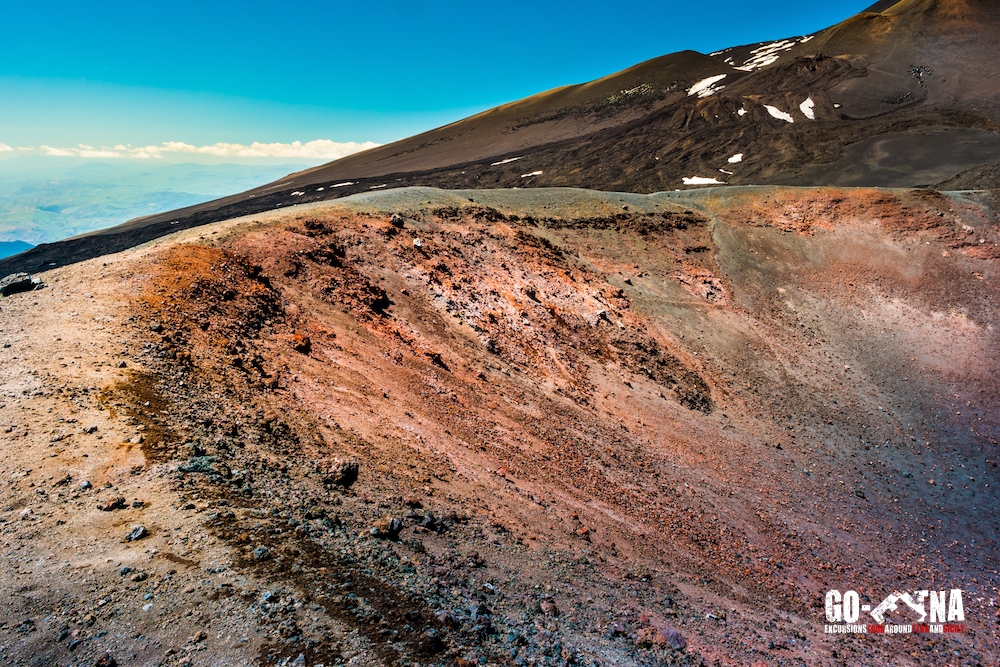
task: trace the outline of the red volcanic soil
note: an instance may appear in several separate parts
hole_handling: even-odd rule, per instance
[[[77,306],[62,295],[92,293],[101,304],[118,303],[118,327],[85,334],[95,350],[114,351],[98,392],[70,391],[72,367],[46,370],[69,383],[40,396],[18,393],[5,358],[7,401],[0,421],[31,413],[37,438],[3,453],[8,469],[39,453],[46,481],[30,488],[25,481],[11,487],[2,557],[14,568],[30,522],[20,512],[42,516],[61,491],[79,502],[58,505],[71,521],[99,521],[87,491],[51,486],[79,468],[79,449],[46,458],[45,408],[73,402],[82,415],[108,408],[140,437],[104,496],[145,494],[149,507],[120,509],[128,526],[90,524],[96,544],[113,535],[114,556],[88,555],[95,597],[108,599],[86,626],[83,601],[68,628],[85,636],[79,655],[138,655],[136,664],[307,664],[857,665],[994,664],[997,660],[997,230],[990,194],[975,200],[924,191],[746,188],[647,196],[565,190],[449,193],[418,188],[242,219],[170,237],[156,245],[50,273],[50,289],[1,301],[4,327],[30,321],[33,301],[55,315]],[[874,606],[893,590],[964,588],[967,634],[946,636],[834,637],[822,634],[827,589],[856,590]],[[78,577],[60,589],[42,580],[43,568],[9,586],[34,586],[32,602],[9,608],[3,651],[13,665],[49,651],[55,664],[69,663],[56,624],[34,612],[32,632],[21,630],[32,609],[60,609],[60,596],[77,595]],[[129,612],[129,580],[118,576],[122,535],[134,522],[151,528],[139,545],[149,556],[155,602],[169,590],[198,610],[206,638],[180,606]],[[52,336],[6,335],[12,346],[2,352],[29,370],[41,367]],[[38,543],[65,554],[70,538],[58,530]],[[89,445],[93,460],[108,456],[114,437]],[[159,554],[202,564],[199,569],[172,565]]]

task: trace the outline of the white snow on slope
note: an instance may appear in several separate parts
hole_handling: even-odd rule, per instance
[[[745,108],[745,107],[738,110],[738,115],[742,117],[743,116],[747,114],[748,112]]]
[[[518,157],[509,158],[496,162],[492,163],[491,166],[498,166],[510,163],[519,160],[523,159],[523,155]]]
[[[544,173],[541,171],[535,171],[530,173],[521,175],[521,178],[523,178],[541,175]]]
[[[801,111],[807,118],[811,120],[815,120],[815,115],[814,111],[815,103],[809,96],[799,107]]]
[[[728,162],[731,164],[739,163],[743,161],[744,153],[737,153],[728,159]]]
[[[700,98],[706,98],[722,90],[725,86],[717,86],[716,84],[726,78],[727,74],[721,74],[704,79],[694,84],[694,85],[686,91],[689,96],[696,95]]]
[[[767,66],[777,62],[783,52],[788,50],[799,44],[803,44],[813,39],[813,36],[807,36],[796,39],[791,39],[781,40],[760,46],[750,52],[751,56],[742,65],[735,67],[735,69],[750,72]]]
[[[684,185],[724,185],[727,183],[719,181],[715,178],[697,177],[683,177],[683,181]]]
[[[349,186],[356,184],[353,182],[342,182],[344,183],[340,183],[329,186],[331,189],[333,188],[337,188]]]
[[[768,111],[771,116],[777,119],[783,120],[789,123],[794,123],[794,120],[790,114],[786,113],[775,107],[770,105],[764,105],[765,109]]]

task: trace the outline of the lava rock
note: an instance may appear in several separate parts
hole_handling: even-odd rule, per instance
[[[126,499],[123,497],[116,497],[98,505],[99,510],[107,512],[126,508]]]
[[[397,540],[400,532],[402,530],[403,524],[401,520],[395,517],[385,517],[379,520],[371,530],[370,534],[375,537],[381,537],[393,540]]]
[[[35,284],[32,280],[30,275],[26,273],[16,273],[7,276],[0,280],[0,294],[6,297],[18,293],[30,291],[35,289]]]
[[[359,472],[359,464],[355,461],[347,461],[343,462],[337,462],[328,472],[324,479],[324,483],[343,487],[344,488],[349,488],[357,481]]]
[[[136,541],[144,538],[148,536],[149,532],[145,526],[139,525],[135,525],[129,532],[126,537],[126,541]]]
[[[194,456],[189,458],[187,462],[181,464],[178,468],[179,471],[187,473],[202,473],[207,474],[216,473],[216,466],[218,459],[214,456]]]
[[[291,342],[292,348],[297,352],[304,354],[309,354],[312,348],[312,344],[309,337],[298,333],[292,334]]]

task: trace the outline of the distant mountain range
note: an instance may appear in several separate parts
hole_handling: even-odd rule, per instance
[[[37,267],[147,240],[167,231],[266,210],[386,188],[421,185],[449,188],[493,188],[563,186],[644,193],[713,185],[779,184],[977,189],[994,187],[1000,172],[1000,4],[992,0],[888,0],[816,34],[731,48],[707,55],[689,51],[663,56],[593,82],[550,90],[425,133],[300,172],[252,190],[165,213],[136,219],[120,229],[102,232],[99,243],[39,251],[20,265]]]
[[[0,258],[4,258],[23,252],[32,248],[31,244],[21,241],[14,241],[8,242],[4,241],[0,241]]]

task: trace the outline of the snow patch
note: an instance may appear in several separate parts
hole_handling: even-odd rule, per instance
[[[716,85],[728,76],[727,74],[721,74],[704,79],[696,83],[686,91],[689,96],[697,95],[700,98],[705,98],[715,94],[725,87]]]
[[[683,181],[684,185],[724,185],[727,183],[719,181],[715,178],[697,177],[683,177]]]
[[[491,163],[491,166],[498,166],[506,164],[517,161],[523,159],[523,155],[518,157],[514,157],[505,159],[497,162]]]
[[[291,193],[291,196],[301,196],[305,194],[305,192],[300,191],[296,191]]]
[[[737,111],[738,115],[742,117],[743,116],[747,114],[749,112],[744,108],[742,108]]]
[[[326,188],[320,187],[318,189],[317,187],[317,192],[320,192],[324,190]]]
[[[757,70],[777,62],[782,53],[789,50],[798,44],[803,44],[814,38],[814,36],[806,36],[795,39],[787,39],[769,43],[751,50],[750,57],[741,65],[734,68],[736,69],[749,72]]]
[[[815,120],[815,115],[814,111],[815,103],[809,96],[799,107],[801,111],[807,118],[811,120]]]
[[[344,187],[353,185],[356,183],[354,182],[343,182],[341,183],[340,183],[329,186],[331,189],[336,188]]]
[[[742,162],[744,157],[744,153],[738,153],[727,159],[729,164],[734,164]]]
[[[521,178],[523,178],[541,175],[544,173],[541,171],[535,171],[530,173],[521,175]]]
[[[734,173],[735,172],[728,171],[720,168],[719,171],[724,174],[729,175],[733,175]]]
[[[777,119],[785,121],[789,123],[794,123],[794,120],[790,114],[786,113],[775,107],[770,105],[764,105],[765,108],[771,116]]]
[[[378,185],[370,186],[370,190],[386,188],[388,184],[382,184]]]

